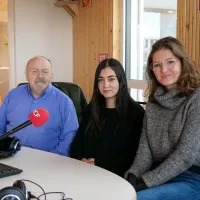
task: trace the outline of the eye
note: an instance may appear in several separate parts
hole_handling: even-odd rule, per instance
[[[115,78],[110,78],[108,79],[110,83],[111,82],[115,80]]]
[[[175,60],[170,60],[166,62],[168,63],[166,64],[170,65],[174,65],[175,64]]]
[[[159,63],[154,63],[153,66],[153,68],[157,69],[155,68],[160,68],[161,66],[161,64]]]
[[[98,82],[102,82],[104,80],[102,79],[98,79]]]

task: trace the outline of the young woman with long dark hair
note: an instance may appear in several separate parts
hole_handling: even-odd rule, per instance
[[[93,164],[108,170],[121,176],[123,176],[125,172],[132,164],[138,145],[141,132],[144,113],[144,108],[132,99],[128,91],[126,75],[120,62],[112,58],[104,60],[98,65],[95,75],[94,86],[92,99],[87,108],[85,114],[71,146],[71,157],[81,160],[88,163]]]

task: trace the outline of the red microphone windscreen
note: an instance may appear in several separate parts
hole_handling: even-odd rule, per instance
[[[36,127],[42,126],[49,118],[49,114],[48,111],[43,108],[39,108],[33,111],[33,112],[29,114],[29,118],[33,125]]]

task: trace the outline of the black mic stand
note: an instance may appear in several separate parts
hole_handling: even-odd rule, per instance
[[[26,127],[27,126],[31,125],[33,123],[29,120],[27,120],[27,121],[12,129],[6,133],[4,133],[4,134],[0,136],[0,140],[2,140],[9,136],[22,129]]]
[[[27,121],[21,124],[7,132],[0,136],[0,159],[9,157],[14,155],[21,149],[21,145],[19,139],[16,137],[9,137],[9,136],[22,129],[28,126],[33,123],[29,120],[27,120]]]

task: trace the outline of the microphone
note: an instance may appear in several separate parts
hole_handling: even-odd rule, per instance
[[[29,114],[29,120],[28,120],[25,122],[12,129],[6,133],[0,136],[0,140],[2,140],[7,137],[24,128],[32,124],[36,127],[42,126],[42,125],[46,123],[49,118],[49,114],[48,111],[43,108],[39,108],[33,111],[33,112]]]

